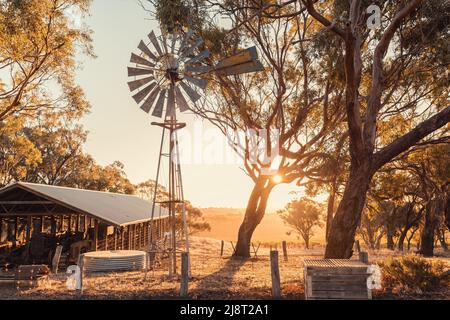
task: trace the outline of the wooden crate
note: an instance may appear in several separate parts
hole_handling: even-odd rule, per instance
[[[331,259],[321,260],[308,260],[304,260],[305,299],[310,300],[342,299],[345,300],[367,300],[372,298],[371,290],[367,286],[367,280],[370,275],[367,271],[368,265],[362,262],[355,260],[335,260]]]

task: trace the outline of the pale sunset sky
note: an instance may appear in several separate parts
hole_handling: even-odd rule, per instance
[[[100,164],[105,165],[117,160],[123,162],[129,179],[135,184],[155,177],[161,133],[159,128],[151,127],[150,122],[158,120],[141,111],[133,100],[126,84],[128,80],[126,69],[128,65],[131,52],[135,51],[140,40],[145,38],[152,29],[158,30],[158,25],[140,6],[137,0],[94,0],[91,9],[91,16],[84,20],[94,32],[94,49],[98,58],[92,59],[80,55],[78,59],[82,66],[78,73],[78,82],[82,87],[92,105],[92,111],[81,121],[89,133],[85,150],[92,155]],[[223,207],[244,208],[252,188],[252,181],[237,164],[219,165],[192,164],[183,166],[185,197],[198,207]],[[281,185],[273,191],[269,204],[270,210],[281,209],[293,196],[290,191],[300,191],[295,186]],[[189,130],[193,130],[195,122],[200,120],[185,114],[182,119],[187,122]],[[210,139],[205,138],[203,146],[207,148]]]

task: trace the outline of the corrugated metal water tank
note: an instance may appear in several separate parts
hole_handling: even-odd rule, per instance
[[[103,272],[130,271],[143,270],[146,266],[146,252],[142,251],[122,250],[117,250],[113,251],[101,251],[91,252],[84,254],[84,258],[83,271],[88,273]]]

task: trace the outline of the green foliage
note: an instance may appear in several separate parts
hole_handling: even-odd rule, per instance
[[[201,8],[203,1],[191,0],[149,0],[155,8],[155,15],[160,24],[164,32],[180,32],[190,28],[197,30],[201,27],[205,14]]]
[[[420,294],[435,291],[449,285],[450,275],[445,270],[445,266],[442,261],[435,262],[416,256],[406,256],[399,258],[392,258],[380,264],[382,275],[383,286],[384,290],[394,293],[416,293]]]
[[[322,206],[313,200],[306,198],[301,199],[292,201],[286,206],[285,210],[279,212],[283,221],[302,237],[305,242],[306,248],[309,248],[309,242],[314,233],[313,227],[321,227],[323,224],[321,220],[322,212]]]
[[[0,5],[0,70],[4,71],[0,76],[0,121],[12,115],[23,114],[31,117],[39,116],[39,112],[50,108],[57,109],[80,116],[87,112],[90,107],[81,88],[75,82],[75,73],[77,66],[76,55],[81,51],[89,56],[94,57],[92,45],[91,31],[79,23],[88,12],[91,0],[1,0]]]
[[[193,234],[204,231],[209,231],[211,228],[208,222],[206,222],[203,216],[203,212],[198,208],[194,207],[189,201],[185,201],[186,205],[186,210],[187,222],[190,234]],[[152,180],[149,180],[136,185],[135,184],[135,189],[134,194],[148,201],[153,201],[156,181]],[[177,204],[176,209],[177,214],[176,221],[176,228],[178,233],[183,234],[184,228],[182,217],[182,206]],[[156,201],[161,202],[168,201],[168,197],[169,195],[167,189],[159,184],[158,189],[156,193]]]

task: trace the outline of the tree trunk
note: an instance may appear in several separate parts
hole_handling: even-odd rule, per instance
[[[353,245],[357,228],[360,222],[361,217],[365,204],[366,196],[373,173],[369,169],[369,163],[356,168],[352,165],[349,178],[347,182],[343,197],[340,203],[332,222],[325,254],[325,258],[332,259],[349,259],[353,253]]]
[[[438,204],[436,200],[430,200],[427,205],[426,209],[425,218],[425,223],[422,232],[420,244],[420,253],[427,257],[432,257],[434,253],[434,243],[436,230],[438,226],[438,222],[439,222],[437,218]]]
[[[255,185],[248,202],[244,219],[240,227],[238,235],[238,239],[234,256],[247,258],[250,257],[250,248],[252,235],[264,216],[267,205],[267,201],[274,186],[268,178],[264,177],[259,179]]]
[[[450,230],[450,191],[448,191],[447,194],[447,196],[445,208],[445,220],[447,228]]]
[[[386,222],[387,238],[387,249],[390,250],[394,250],[395,248],[394,238],[395,234],[395,226],[393,221],[395,218],[396,210],[394,209],[388,218]]]
[[[448,245],[446,241],[446,230],[444,229],[439,229],[438,231],[438,235],[439,241],[443,250],[447,252],[449,250]]]
[[[310,239],[307,235],[307,237],[304,237],[305,246],[307,250],[310,248],[309,243]]]
[[[411,248],[411,242],[414,237],[415,234],[418,230],[418,228],[414,228],[416,229],[413,229],[409,237],[407,237],[407,251],[410,252]]]
[[[398,244],[398,250],[400,251],[404,251],[404,242],[407,236],[407,234],[409,230],[409,228],[405,228],[401,233],[399,237]]]
[[[338,184],[334,182],[331,188],[330,193],[328,200],[327,212],[326,225],[326,239],[328,239],[334,214],[335,201],[336,195],[336,184]]]

